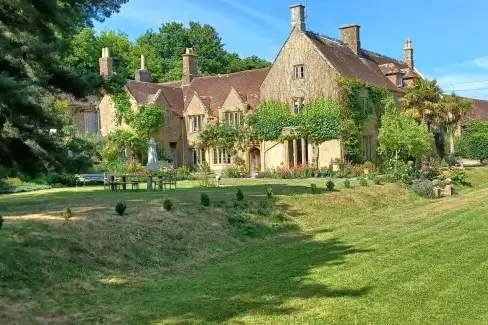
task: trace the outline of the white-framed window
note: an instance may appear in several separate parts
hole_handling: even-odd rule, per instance
[[[228,150],[226,149],[218,148],[214,148],[213,151],[213,163],[216,164],[230,164],[231,162],[231,156]]]
[[[193,148],[192,150],[191,148],[192,156],[192,162],[194,165],[198,165],[203,164],[206,162],[205,154],[205,150],[200,148]]]
[[[170,126],[171,114],[171,110],[167,109],[165,112],[164,123],[164,127],[168,127]]]
[[[399,88],[403,88],[404,85],[403,80],[403,75],[400,73],[398,73],[397,76],[397,87]]]
[[[294,65],[293,70],[294,68],[294,79],[304,79],[304,65],[302,64],[298,65]]]
[[[205,122],[204,117],[206,116],[202,115],[190,115],[192,116],[188,116],[188,126],[189,132],[197,132],[201,131],[203,127]]]
[[[99,115],[98,111],[86,111],[83,113],[84,123],[84,128],[85,132],[90,133],[94,133],[99,132]]]
[[[230,124],[235,126],[240,125],[243,121],[243,112],[239,111],[235,111],[231,112],[225,112],[224,115],[224,121]]]
[[[362,145],[363,157],[367,160],[369,161],[373,159],[374,157],[373,138],[374,137],[370,135],[368,136],[363,136],[362,139]]]
[[[293,113],[296,114],[303,108],[304,104],[304,98],[300,97],[296,98],[293,98]]]

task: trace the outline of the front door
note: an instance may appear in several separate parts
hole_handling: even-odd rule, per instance
[[[254,176],[255,178],[260,170],[260,150],[256,148],[254,148],[250,150],[250,176],[254,178]]]

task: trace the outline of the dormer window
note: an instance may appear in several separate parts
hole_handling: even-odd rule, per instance
[[[404,86],[403,79],[403,75],[402,73],[398,73],[397,76],[397,87],[399,88],[403,88]]]
[[[295,65],[294,68],[294,78],[295,80],[300,79],[304,79],[304,65],[302,64],[300,65]]]

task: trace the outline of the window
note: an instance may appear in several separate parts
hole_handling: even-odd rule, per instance
[[[169,109],[165,111],[164,126],[164,127],[168,127],[170,126],[171,112]]]
[[[93,111],[95,112],[84,112],[84,127],[85,132],[94,133],[98,132],[99,130],[99,116],[98,111]]]
[[[241,124],[243,120],[243,113],[239,111],[234,111],[236,112],[225,112],[224,115],[224,120],[232,125],[236,126]]]
[[[398,73],[397,76],[397,87],[399,88],[403,88],[404,84],[403,83],[403,75],[400,73]]]
[[[366,160],[371,160],[375,157],[373,157],[374,153],[373,146],[373,136],[363,136],[362,141],[362,147],[363,155]]]
[[[304,79],[304,66],[303,64],[301,65],[295,65],[294,68],[294,79]]]
[[[203,128],[204,124],[204,115],[191,115],[193,116],[188,116],[188,126],[189,132],[198,132]]]
[[[213,163],[216,164],[230,164],[231,162],[231,156],[227,149],[214,149],[213,152]]]
[[[293,113],[296,114],[303,108],[304,104],[304,99],[302,98],[294,98],[293,101]]]
[[[193,148],[195,149],[191,149],[192,155],[192,162],[194,165],[198,165],[203,164],[206,162],[205,155],[205,150],[203,149],[197,148]]]
[[[363,109],[364,112],[366,113],[368,110],[368,98],[366,97],[361,97],[361,102]]]

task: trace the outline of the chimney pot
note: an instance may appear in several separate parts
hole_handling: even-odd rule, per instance
[[[100,59],[99,60],[99,69],[100,75],[104,78],[108,78],[111,76],[112,72],[112,63],[113,65],[112,59],[110,56],[109,49],[108,47],[104,47],[103,49],[102,47],[102,55]]]
[[[189,86],[194,78],[197,76],[197,57],[194,53],[192,48],[186,48],[185,53],[184,55],[183,53],[183,61],[182,86]]]
[[[404,57],[404,61],[408,66],[409,68],[414,69],[414,65],[413,52],[412,43],[411,39],[406,39],[405,42],[403,51]]]
[[[151,72],[145,69],[145,59],[144,55],[141,55],[141,69],[136,71],[135,74],[135,79],[136,81],[145,82],[151,82],[152,80]]]
[[[301,31],[306,31],[305,16],[305,6],[301,4],[298,4],[290,6],[291,20],[291,29],[296,28]]]
[[[340,37],[341,41],[347,44],[350,48],[356,55],[360,55],[361,51],[360,36],[360,26],[356,24],[351,24],[353,25],[348,25],[340,27]]]

